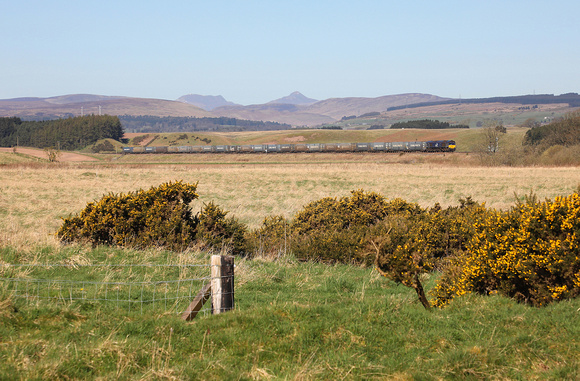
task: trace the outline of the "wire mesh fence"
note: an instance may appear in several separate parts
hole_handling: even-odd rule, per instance
[[[0,264],[0,282],[3,292],[7,292],[15,298],[21,298],[38,305],[45,303],[97,303],[104,306],[124,309],[128,312],[153,313],[167,312],[182,313],[202,287],[211,282],[210,264],[194,265],[128,264]],[[205,314],[211,313],[211,305],[206,305],[199,313]]]

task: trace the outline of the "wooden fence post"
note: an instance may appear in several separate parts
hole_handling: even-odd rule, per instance
[[[212,305],[212,313],[217,314],[228,311],[234,308],[234,256],[229,256],[213,255],[211,258],[211,277]]]

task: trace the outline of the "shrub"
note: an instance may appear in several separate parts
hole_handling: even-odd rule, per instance
[[[204,206],[199,216],[199,224],[197,230],[197,239],[205,246],[216,249],[224,249],[229,250],[234,254],[239,255],[245,253],[245,238],[246,230],[245,226],[236,219],[232,217],[226,217],[228,212],[223,210],[212,202]]]
[[[105,152],[113,152],[115,151],[115,147],[110,141],[106,140],[92,146],[91,149],[94,153]]]
[[[199,196],[196,192],[197,184],[189,184],[178,181],[161,184],[146,191],[142,190],[126,194],[110,194],[103,197],[98,201],[89,203],[79,215],[64,219],[62,226],[57,233],[57,237],[63,242],[83,241],[96,245],[104,244],[131,247],[139,247],[160,246],[175,250],[181,250],[190,245],[195,238],[198,218],[192,214],[188,204]]]
[[[580,292],[580,196],[575,193],[567,197],[558,197],[553,201],[538,202],[532,197],[527,198],[527,202],[518,204],[508,212],[490,211],[476,225],[476,232],[468,244],[466,252],[456,257],[445,271],[434,292],[437,306],[444,305],[455,296],[471,292],[486,294],[495,292],[535,306],[542,306],[554,301],[578,296]]]
[[[386,216],[389,209],[389,205],[381,194],[373,192],[366,192],[362,190],[351,191],[351,196],[342,197],[339,201],[335,198],[325,198],[310,203],[297,213],[291,226],[292,232],[292,249],[297,258],[307,260],[319,260],[327,262],[350,262],[372,264],[373,260],[363,253],[365,237],[369,227],[375,224]]]
[[[469,198],[465,200],[460,200],[462,206],[443,209],[438,205],[421,213],[412,213],[408,210],[404,210],[396,214],[391,214],[373,229],[368,247],[376,251],[375,265],[378,271],[385,277],[414,289],[424,307],[429,310],[430,306],[420,280],[420,275],[426,273],[443,266],[443,262],[450,253],[462,250],[472,231],[474,217],[484,211],[484,206],[476,203]]]
[[[279,256],[282,253],[286,253],[290,247],[291,237],[292,234],[290,224],[283,216],[269,216],[264,219],[260,228],[254,230],[247,235],[247,241],[246,245],[249,252],[255,254],[264,256],[275,257]]]
[[[407,202],[401,199],[394,199],[387,202],[383,195],[373,192],[366,192],[362,190],[351,191],[351,195],[339,199],[327,197],[313,202],[307,205],[299,212],[295,216],[291,225],[292,235],[291,249],[297,258],[305,260],[318,260],[326,262],[338,262],[370,265],[374,263],[375,256],[374,251],[368,249],[368,239],[377,233],[371,233],[377,224],[388,216],[403,214],[411,216],[424,213],[423,209],[416,204]]]

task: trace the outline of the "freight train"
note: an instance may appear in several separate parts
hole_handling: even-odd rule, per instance
[[[156,146],[134,147],[123,147],[123,153],[127,154],[154,153],[295,153],[304,152],[308,153],[321,152],[329,153],[336,152],[454,152],[456,149],[456,144],[454,140],[437,140],[439,141],[389,142],[357,143],[332,143],[288,144],[268,144],[246,145],[214,145],[192,146]]]

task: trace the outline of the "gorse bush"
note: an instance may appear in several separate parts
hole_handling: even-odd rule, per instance
[[[386,216],[390,210],[390,206],[382,195],[374,192],[366,192],[362,190],[351,191],[351,196],[346,196],[339,199],[333,198],[325,198],[310,203],[295,215],[291,224],[292,238],[292,251],[297,258],[305,260],[318,260],[326,262],[360,263],[372,264],[374,258],[367,255],[363,250],[368,229]]]
[[[545,305],[553,301],[576,297],[580,294],[580,196],[575,193],[569,196],[538,202],[533,197],[506,212],[490,210],[475,226],[475,233],[467,246],[467,250],[455,258],[444,273],[434,292],[436,304],[442,306],[454,297],[469,292],[475,292],[485,294],[498,293],[535,306]]]
[[[397,198],[388,202],[379,194],[358,190],[341,199],[325,198],[306,205],[291,222],[291,249],[298,259],[374,265],[381,274],[396,282],[414,288],[426,309],[432,305],[443,306],[456,296],[471,292],[485,294],[498,293],[535,306],[542,306],[552,301],[576,297],[580,294],[580,197],[578,193],[539,203],[534,197],[528,197],[509,211],[505,212],[489,209],[469,198],[460,200],[460,205],[443,209],[437,204],[429,210]],[[435,299],[430,303],[421,283],[421,275],[435,271],[442,272],[433,293]]]
[[[212,202],[204,206],[199,216],[199,224],[197,228],[197,240],[201,242],[206,247],[220,250],[223,249],[229,250],[234,254],[240,255],[245,253],[245,241],[246,227],[233,217],[225,217],[229,213],[223,210]]]
[[[376,252],[375,265],[378,271],[383,275],[396,282],[414,288],[421,302],[427,308],[431,308],[420,280],[420,275],[446,266],[446,258],[452,253],[462,252],[466,243],[473,234],[472,226],[477,216],[485,212],[485,207],[469,199],[460,200],[462,206],[443,209],[437,204],[429,210],[425,210],[420,213],[412,213],[408,210],[403,210],[390,215],[372,229],[368,247]]]
[[[277,257],[288,252],[290,248],[291,236],[291,230],[290,223],[282,216],[266,216],[260,227],[248,233],[247,246],[248,252],[267,257]]]
[[[157,187],[126,194],[110,194],[102,197],[99,201],[91,202],[76,216],[66,218],[57,233],[58,238],[63,242],[86,242],[96,245],[108,245],[137,248],[160,247],[178,251],[183,250],[193,245],[201,245],[208,248],[220,250],[226,248],[237,254],[243,252],[245,227],[233,218],[226,218],[227,213],[212,203],[207,204],[199,214],[193,214],[189,204],[198,197],[196,184],[188,184],[181,181],[164,183]]]
[[[175,250],[181,250],[191,244],[195,238],[198,219],[192,212],[188,204],[193,200],[199,198],[196,192],[197,184],[189,184],[178,181],[163,184],[157,187],[153,187],[146,191],[142,190],[125,194],[110,194],[103,197],[98,201],[89,203],[79,215],[64,219],[63,224],[56,234],[62,242],[82,241],[97,245],[110,245],[142,248],[152,246],[166,247]]]

